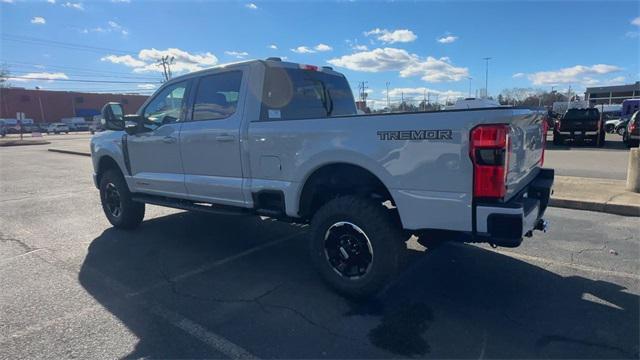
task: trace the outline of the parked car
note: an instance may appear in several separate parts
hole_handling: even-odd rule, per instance
[[[636,111],[628,122],[623,135],[623,142],[629,147],[638,147],[640,142],[640,123],[639,125],[640,120],[639,111]]]
[[[515,247],[534,231],[547,228],[543,216],[549,200],[554,174],[553,169],[544,169],[544,112],[509,107],[394,114],[357,115],[354,99],[347,78],[330,68],[284,62],[276,58],[231,64],[181,76],[166,82],[147,100],[136,115],[124,116],[121,104],[109,103],[102,109],[107,131],[93,135],[90,146],[96,186],[99,190],[104,213],[113,226],[126,229],[136,228],[144,219],[145,203],[218,214],[256,214],[298,223],[310,223],[309,240],[310,256],[324,279],[338,291],[351,297],[367,297],[382,289],[398,270],[400,257],[409,235],[467,242],[485,242],[497,246]]]
[[[605,145],[605,136],[604,125],[598,109],[594,108],[584,108],[578,109],[574,108],[567,111],[560,119],[556,121],[553,134],[553,141],[554,145],[562,145],[568,140],[581,142],[586,140],[590,141],[600,147]]]
[[[70,130],[68,126],[66,124],[62,123],[53,123],[48,126],[47,130],[47,134],[53,133],[54,134],[59,134],[64,133],[68,134]]]
[[[613,132],[623,137],[626,130],[626,128],[629,122],[629,118],[622,120],[618,123],[616,125]]]

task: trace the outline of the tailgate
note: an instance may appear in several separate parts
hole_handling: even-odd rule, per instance
[[[598,120],[584,118],[586,119],[565,119],[561,120],[559,131],[565,132],[574,131],[594,131],[598,130]]]
[[[544,118],[542,112],[533,112],[526,110],[523,111],[515,110],[510,126],[509,139],[508,170],[506,178],[507,189],[505,199],[508,200],[522,189],[538,174],[541,164],[544,148],[545,134],[543,134],[543,128]]]

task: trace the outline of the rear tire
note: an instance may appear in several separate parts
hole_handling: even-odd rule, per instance
[[[324,281],[340,293],[348,297],[362,299],[375,295],[395,276],[399,268],[399,261],[402,251],[405,246],[402,231],[386,208],[378,202],[369,199],[353,196],[344,196],[331,200],[319,209],[313,217],[311,225],[310,255]]]
[[[111,224],[116,228],[129,229],[135,228],[144,220],[145,204],[133,201],[131,198],[131,194],[123,177],[119,171],[113,169],[107,171],[102,175],[99,188],[101,201],[104,213]]]

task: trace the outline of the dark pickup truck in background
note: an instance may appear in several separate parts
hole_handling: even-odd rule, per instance
[[[579,142],[590,141],[600,147],[604,146],[605,142],[605,130],[602,118],[597,108],[587,108],[585,109],[569,109],[560,119],[555,122],[553,133],[553,141],[554,145],[562,145],[568,140]]]

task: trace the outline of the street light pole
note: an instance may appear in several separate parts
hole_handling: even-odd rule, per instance
[[[469,90],[468,95],[469,99],[471,97],[472,81],[473,78],[471,77],[467,77],[467,78],[469,81]]]
[[[386,92],[387,104],[387,108],[390,112],[390,107],[389,92],[389,88],[390,82],[387,81],[386,84]]]
[[[482,59],[485,60],[486,64],[485,75],[485,98],[488,98],[488,76],[489,60],[493,59],[490,57],[486,57]]]

